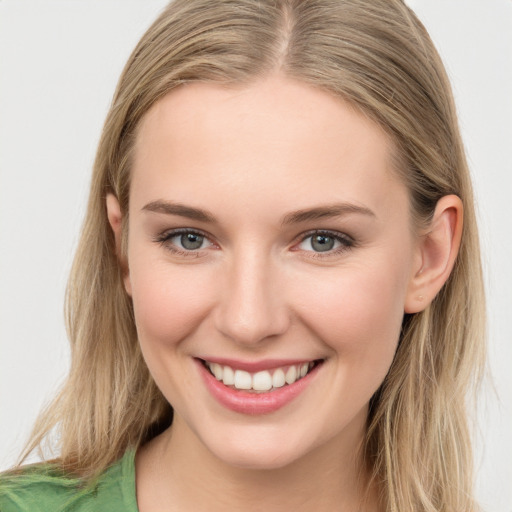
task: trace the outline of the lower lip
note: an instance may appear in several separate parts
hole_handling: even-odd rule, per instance
[[[257,415],[268,414],[276,411],[288,404],[304,391],[315,376],[322,364],[317,365],[304,377],[292,384],[286,385],[271,392],[253,393],[236,389],[226,386],[211,374],[200,360],[196,360],[202,377],[209,391],[218,402],[227,408],[235,412],[250,415]]]

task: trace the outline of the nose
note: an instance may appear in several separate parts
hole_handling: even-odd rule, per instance
[[[280,270],[277,265],[271,263],[267,257],[246,251],[232,262],[226,272],[215,317],[216,327],[222,334],[240,345],[253,346],[259,346],[264,342],[283,334],[288,329],[290,322],[290,314],[285,296]]]

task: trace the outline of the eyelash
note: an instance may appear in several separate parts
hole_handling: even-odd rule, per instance
[[[185,234],[197,235],[203,237],[213,245],[215,245],[210,240],[208,235],[200,230],[185,228],[178,228],[170,231],[166,231],[157,236],[154,241],[158,243],[174,254],[186,257],[199,257],[201,249],[193,250],[186,250],[178,247],[170,242],[174,237]]]
[[[313,236],[324,236],[332,239],[340,244],[339,247],[324,252],[316,251],[302,251],[308,253],[307,257],[320,259],[339,255],[351,249],[356,246],[356,242],[346,234],[335,231],[325,230],[311,230],[311,231],[301,234],[297,242],[294,242],[293,251],[300,251],[297,247]],[[155,237],[154,241],[158,243],[174,254],[186,257],[199,257],[204,249],[188,250],[182,249],[171,243],[172,238],[184,234],[190,234],[204,237],[210,244],[215,245],[210,239],[208,235],[200,230],[185,228],[178,228],[170,231],[166,231]]]
[[[339,247],[324,252],[314,251],[305,251],[308,257],[319,259],[337,256],[355,247],[356,244],[353,238],[343,233],[335,231],[325,230],[314,230],[301,234],[300,237],[299,242],[295,244],[293,250],[300,250],[295,248],[314,236],[324,236],[332,239],[340,244]]]

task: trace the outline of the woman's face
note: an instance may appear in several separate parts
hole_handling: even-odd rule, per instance
[[[417,243],[410,223],[408,193],[393,171],[390,140],[379,127],[338,98],[304,84],[277,76],[246,87],[228,88],[214,84],[190,84],[173,91],[157,103],[142,120],[135,148],[129,210],[128,270],[124,284],[132,297],[142,353],[158,386],[175,410],[174,429],[228,464],[256,468],[280,467],[320,450],[354,450],[363,438],[369,400],[385,377],[395,354],[411,277],[417,269]]]

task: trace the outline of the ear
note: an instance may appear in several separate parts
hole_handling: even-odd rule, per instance
[[[463,205],[459,197],[455,195],[449,195],[441,198],[438,202],[430,225],[420,237],[417,249],[417,258],[406,296],[405,313],[416,313],[425,309],[433,300],[449,277],[454,265],[458,252],[461,240],[463,221]]]
[[[125,289],[130,296],[131,294],[131,285],[128,264],[126,259],[122,252],[122,214],[118,199],[114,194],[108,192],[106,199],[107,217],[115,238],[115,252],[118,260],[121,267]]]

